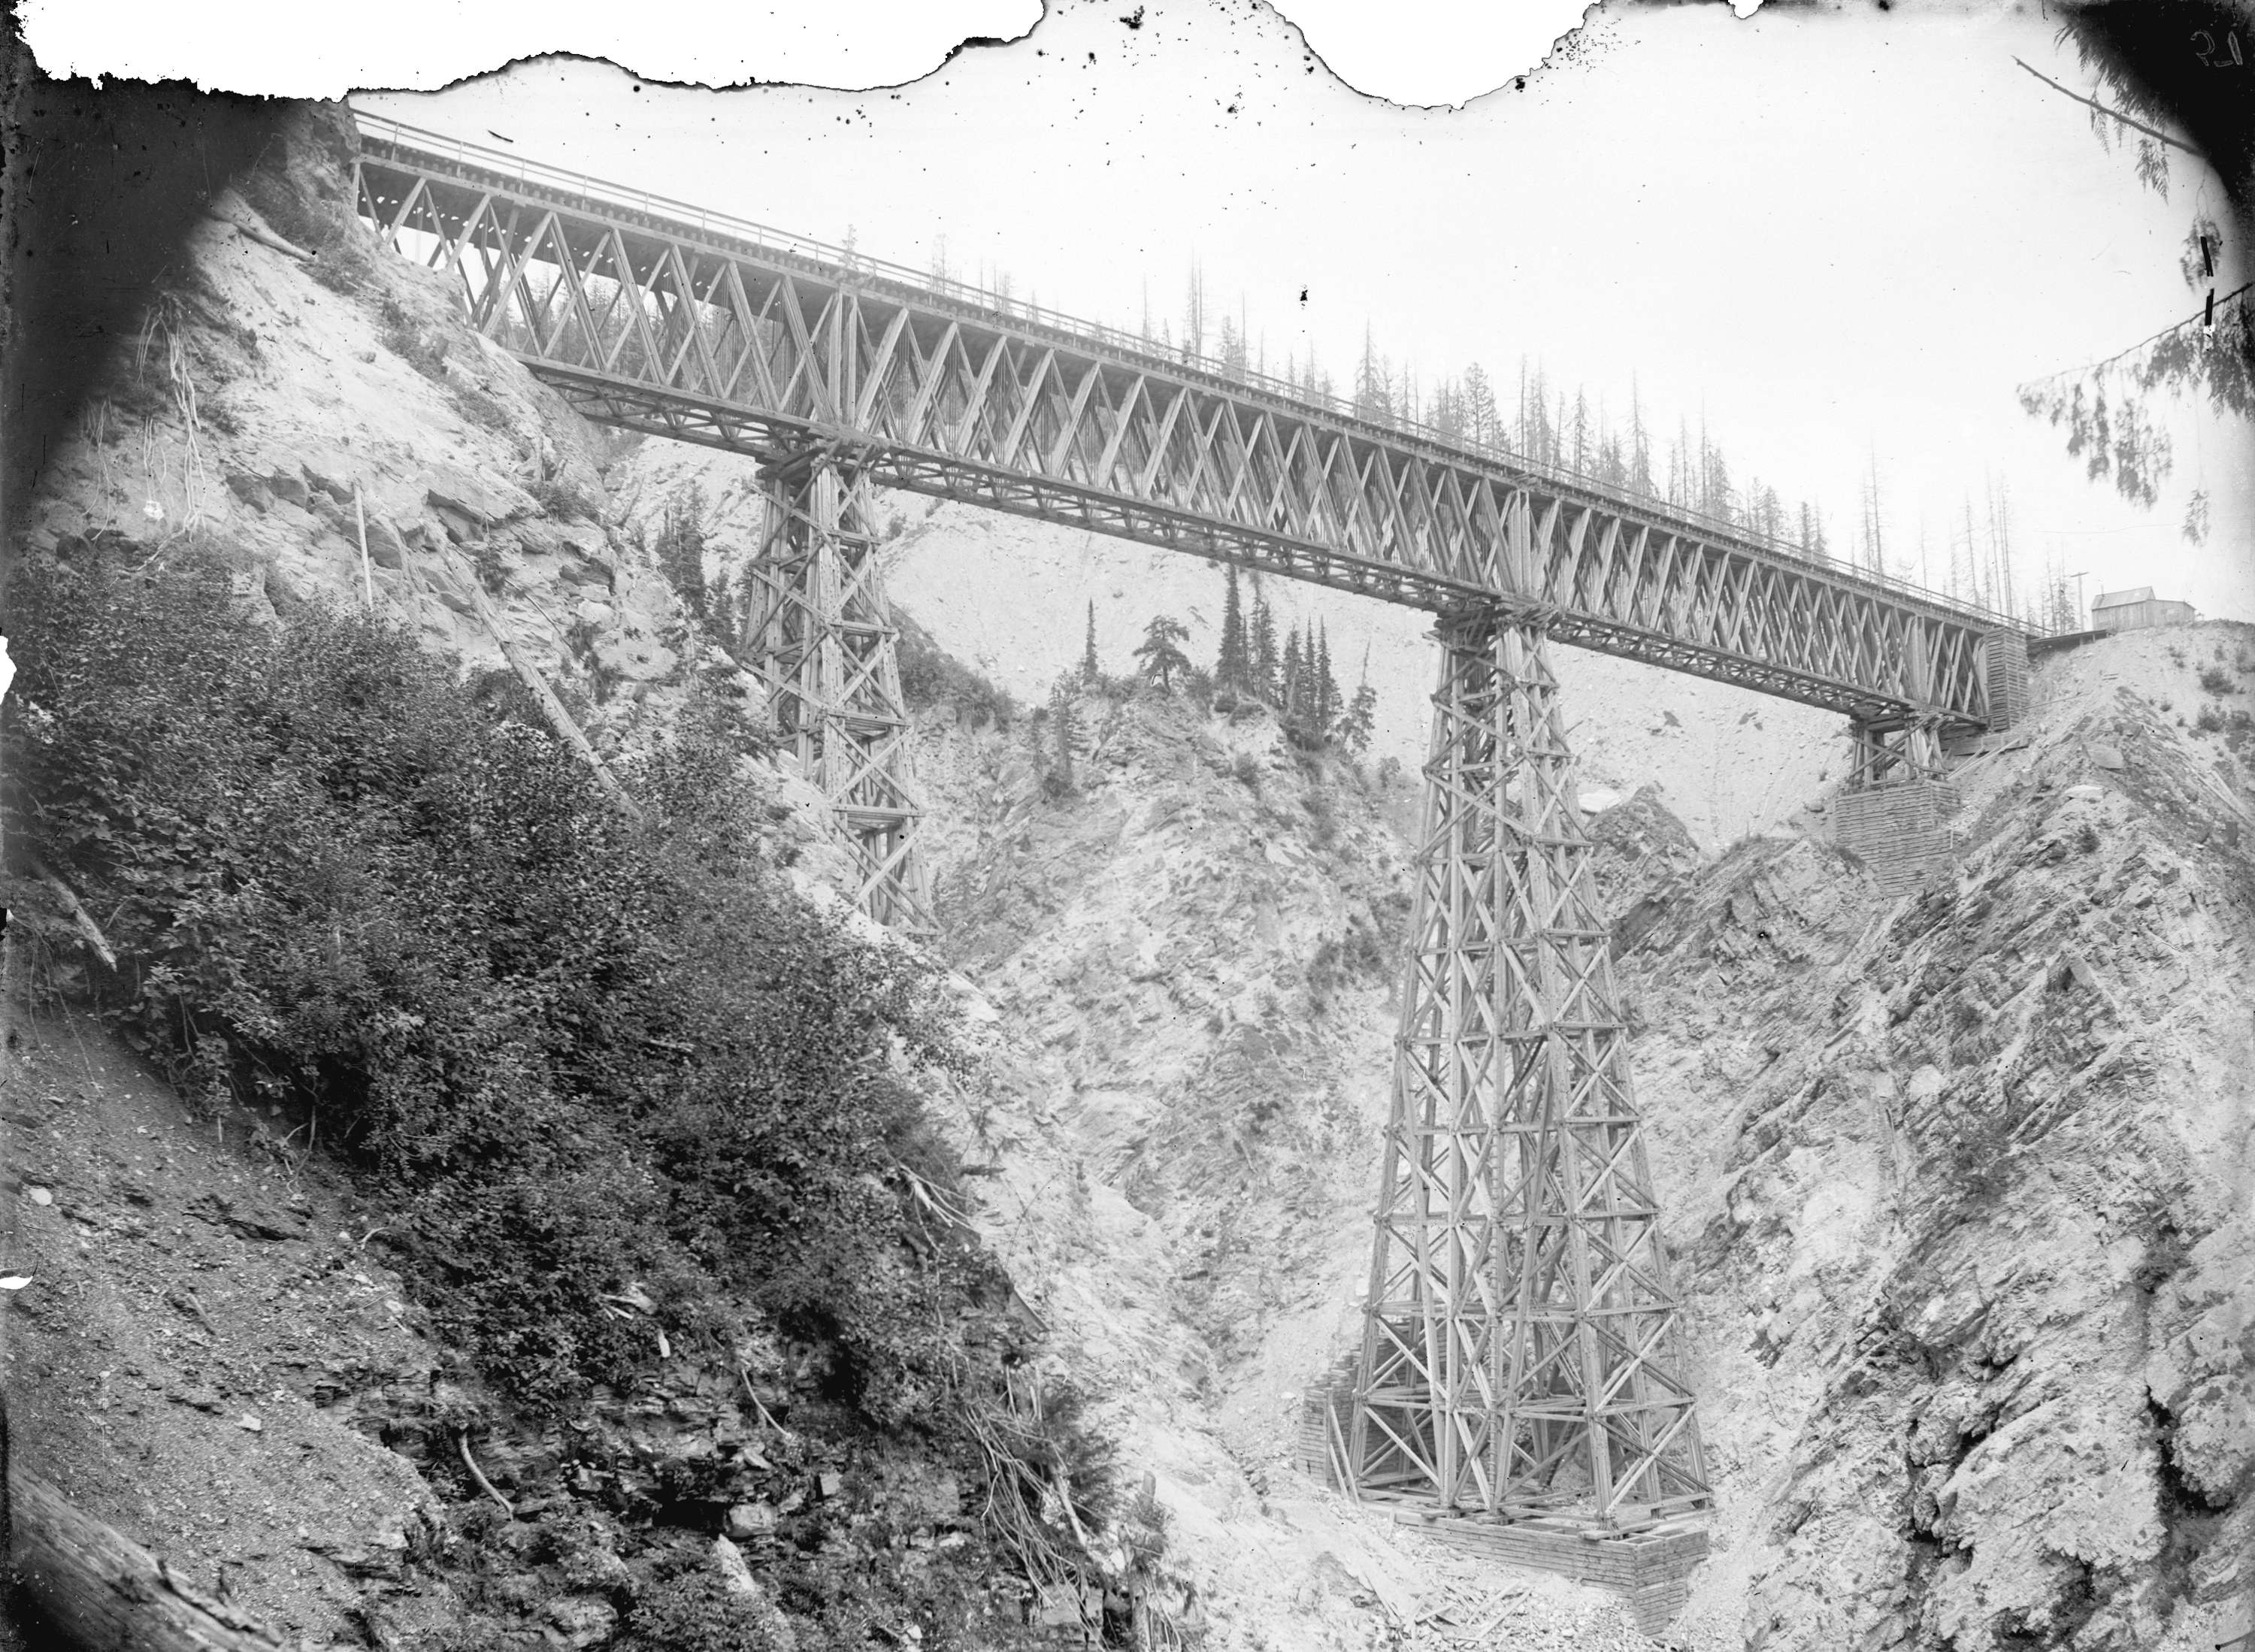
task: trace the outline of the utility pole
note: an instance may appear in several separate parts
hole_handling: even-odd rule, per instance
[[[2077,581],[2076,622],[2079,628],[2086,628],[2088,623],[2088,610],[2083,605],[2083,581],[2087,576],[2087,571],[2076,573],[2070,576]]]

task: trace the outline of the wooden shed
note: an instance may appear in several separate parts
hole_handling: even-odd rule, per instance
[[[2198,615],[2189,603],[2157,598],[2152,587],[2144,587],[2115,593],[2101,593],[2091,604],[2090,628],[2103,632],[2195,622]]]

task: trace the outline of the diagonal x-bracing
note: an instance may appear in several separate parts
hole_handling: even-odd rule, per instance
[[[741,652],[768,689],[772,726],[832,806],[837,835],[854,859],[856,903],[880,922],[912,931],[930,928],[929,903],[913,835],[919,815],[907,752],[908,720],[898,678],[895,629],[882,591],[866,482],[856,469],[823,451],[811,451],[763,471],[765,523],[761,552],[748,572],[748,607]]]
[[[1674,1328],[1677,1310],[1626,1069],[1626,1037],[1611,981],[1609,932],[1597,908],[1542,618],[1492,608],[1444,619],[1415,909],[1383,1164],[1351,1457],[1359,1487],[1471,1512],[1582,1518],[1601,1527],[1705,1506],[1708,1481]]]

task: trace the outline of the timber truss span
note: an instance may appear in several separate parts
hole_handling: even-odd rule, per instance
[[[1549,648],[1563,642],[1730,682],[1845,714],[1857,742],[1853,787],[1926,786],[1950,733],[2009,725],[2027,705],[2025,634],[2009,620],[1760,541],[1655,501],[1315,404],[1284,385],[1170,358],[1144,341],[974,293],[783,235],[382,123],[362,120],[357,209],[379,240],[447,278],[473,324],[596,421],[744,453],[758,461],[767,513],[741,650],[769,685],[770,718],[832,801],[872,914],[906,928],[925,922],[892,622],[884,601],[868,496],[875,484],[980,503],[1432,610],[1442,656],[1364,1328],[1339,1466],[1365,1497],[1403,1499],[1450,1515],[1689,1555],[1668,1524],[1712,1502],[1638,1110]]]
[[[793,236],[362,116],[357,210],[383,241],[454,281],[473,323],[596,421],[750,453],[770,464],[825,446],[881,485],[983,504],[1444,613],[1504,600],[1545,609],[1552,638],[1830,708],[1876,727],[1982,728],[1993,722],[1984,637],[2019,629],[2009,619],[1767,543],[1657,501],[1313,404],[1280,383],[1174,359],[1149,341],[965,290]]]

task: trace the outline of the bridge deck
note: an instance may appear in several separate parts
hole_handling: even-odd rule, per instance
[[[790,235],[362,116],[355,192],[360,215],[386,243],[457,280],[471,321],[596,421],[776,459],[826,446],[884,485],[983,504],[1441,612],[1499,600],[1549,610],[1558,640],[1751,687],[1888,726],[1997,724],[1984,637],[2023,632],[2013,620],[1795,552],[1647,497],[1314,404],[1276,382],[1174,358],[1146,341],[926,278]]]

